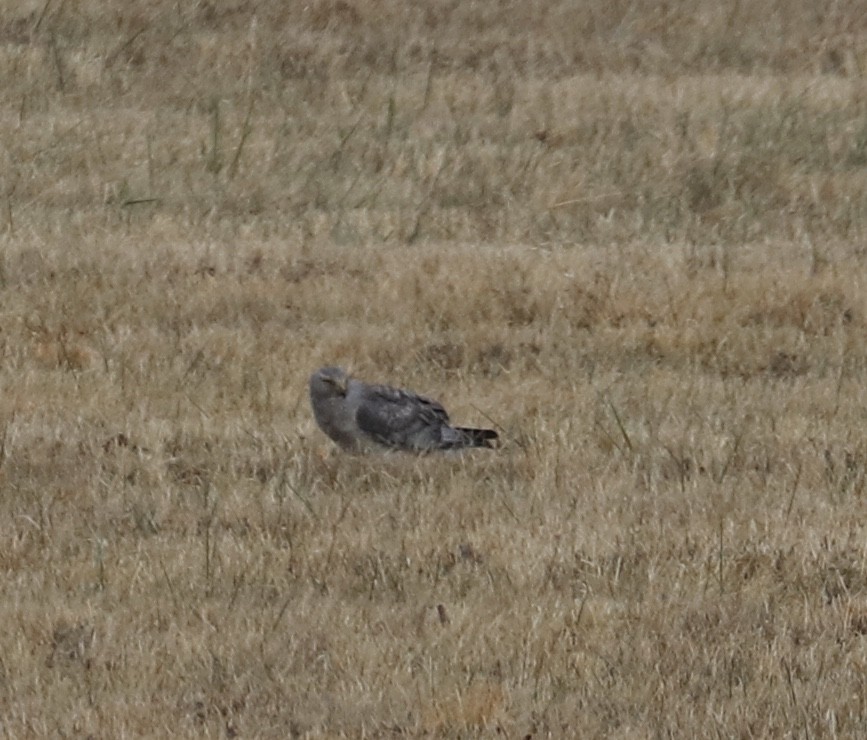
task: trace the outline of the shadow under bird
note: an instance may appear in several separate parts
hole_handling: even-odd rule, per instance
[[[440,403],[409,391],[385,385],[368,384],[352,377],[340,367],[325,367],[318,370],[310,377],[309,386],[311,404],[318,426],[344,450],[355,452],[377,449],[402,450],[416,452],[463,449],[477,447],[490,448],[499,435],[493,430],[452,426],[446,411]]]

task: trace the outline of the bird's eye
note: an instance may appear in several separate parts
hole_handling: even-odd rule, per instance
[[[345,388],[343,384],[339,379],[327,376],[322,379],[330,385],[333,386],[336,391],[342,395],[345,393]]]

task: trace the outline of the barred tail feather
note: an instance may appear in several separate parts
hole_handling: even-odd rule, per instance
[[[492,442],[498,439],[498,434],[496,431],[487,429],[479,429],[459,427],[454,427],[455,431],[459,433],[462,442],[462,446],[471,447],[493,448]]]

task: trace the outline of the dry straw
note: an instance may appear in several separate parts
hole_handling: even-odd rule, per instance
[[[9,736],[152,736],[859,737],[865,734],[865,449],[867,137],[864,108],[865,17],[860,3],[465,2],[147,3],[38,1],[14,4],[0,18],[0,233],[0,618],[0,722]],[[493,420],[505,444],[497,452],[450,457],[341,455],[315,426],[306,399],[306,377],[328,363],[440,397],[457,419]]]

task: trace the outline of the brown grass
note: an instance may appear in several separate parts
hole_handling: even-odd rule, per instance
[[[8,736],[146,736],[863,737],[867,731],[867,567],[865,563],[867,255],[867,19],[859,2],[491,3],[320,0],[310,3],[39,2],[20,2],[0,19],[0,134],[4,145],[0,192],[0,620],[0,722]],[[345,364],[367,379],[394,382],[440,397],[460,422],[498,425],[502,449],[459,457],[347,457],[315,428],[306,399],[306,376],[326,362]]]

